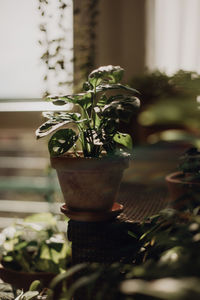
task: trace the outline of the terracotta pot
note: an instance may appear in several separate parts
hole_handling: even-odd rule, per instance
[[[27,291],[34,280],[40,280],[46,288],[47,287],[51,281],[56,275],[56,274],[45,272],[35,272],[31,273],[27,272],[22,272],[16,271],[9,269],[5,268],[2,266],[0,266],[0,278],[5,282],[10,284],[16,288],[22,289],[25,291]]]
[[[62,192],[68,209],[80,211],[107,211],[111,209],[116,200],[124,169],[128,167],[129,160],[124,158],[110,158],[106,157],[98,158],[88,158],[80,157],[76,158],[68,155],[64,156],[51,158],[51,166],[56,169]]]
[[[166,176],[166,180],[170,197],[172,207],[178,209],[182,207],[189,201],[193,200],[193,193],[196,191],[200,192],[200,182],[187,182],[184,177],[184,174],[181,172],[175,172]]]

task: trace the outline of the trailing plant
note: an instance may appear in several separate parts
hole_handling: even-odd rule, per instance
[[[44,272],[59,273],[66,269],[70,265],[71,255],[71,248],[70,244],[66,239],[64,235],[58,231],[56,224],[56,220],[49,212],[44,214],[38,214],[30,216],[24,219],[23,222],[18,222],[12,226],[5,228],[0,234],[0,248],[1,264],[5,267],[16,271],[33,272]]]
[[[132,146],[132,140],[129,134],[119,132],[119,126],[121,121],[128,123],[131,117],[136,114],[140,105],[140,100],[134,95],[138,94],[138,91],[126,85],[120,83],[123,75],[123,69],[118,66],[113,66],[109,65],[96,69],[89,74],[88,79],[83,85],[83,92],[78,94],[58,96],[49,96],[47,100],[56,105],[64,105],[67,103],[72,103],[79,108],[80,113],[66,112],[50,112],[43,114],[49,120],[41,125],[35,133],[38,139],[56,131],[50,139],[48,144],[49,150],[51,156],[58,156],[63,154],[72,148],[77,156],[76,143],[80,141],[81,149],[85,157],[97,157],[101,156],[102,152],[106,151],[107,155],[116,155],[124,153],[126,155],[131,152]],[[67,125],[73,128],[60,128]],[[76,127],[76,132],[74,127]]]
[[[44,72],[43,79],[46,84],[46,89],[44,92],[44,96],[50,95],[52,85],[60,92],[66,92],[66,90],[71,90],[72,86],[73,77],[72,72],[69,67],[73,58],[73,52],[69,42],[72,38],[70,37],[71,33],[71,28],[72,24],[66,23],[66,19],[69,20],[69,14],[72,10],[73,2],[72,0],[61,0],[55,1],[42,0],[38,0],[38,12],[39,12],[41,21],[39,25],[40,33],[41,33],[40,38],[38,42],[41,47],[42,51],[41,57],[40,57],[44,67]],[[54,35],[56,30],[56,36]]]

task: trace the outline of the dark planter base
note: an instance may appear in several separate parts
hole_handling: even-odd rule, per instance
[[[180,209],[184,208],[189,205],[191,201],[195,200],[195,195],[200,194],[200,183],[198,182],[190,182],[186,181],[182,172],[175,172],[166,176],[166,181],[168,188],[169,193],[171,202],[171,206],[176,209]]]
[[[32,273],[26,272],[20,272],[5,268],[2,266],[0,266],[0,278],[5,282],[10,284],[14,287],[20,289],[24,289],[22,290],[27,291],[34,280],[40,280],[45,287],[47,287],[51,281],[55,276],[55,274],[44,272],[36,272]]]

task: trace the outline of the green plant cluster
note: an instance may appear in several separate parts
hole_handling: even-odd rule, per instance
[[[72,103],[79,108],[79,113],[67,112],[59,112],[45,113],[44,116],[49,119],[37,129],[36,133],[37,139],[54,132],[49,141],[49,151],[51,156],[58,156],[63,154],[73,148],[77,157],[76,144],[78,141],[81,145],[81,149],[85,157],[99,157],[104,150],[109,155],[115,155],[123,153],[127,154],[132,148],[132,140],[130,135],[120,132],[120,122],[128,123],[133,115],[137,113],[140,103],[139,99],[135,95],[139,93],[134,89],[124,84],[120,83],[123,75],[123,69],[118,66],[113,66],[109,65],[96,69],[89,74],[88,79],[83,85],[83,92],[78,94],[58,96],[49,96],[47,99],[56,105],[64,105],[67,103]],[[67,125],[72,128],[60,128]]]
[[[17,223],[12,226],[5,228],[0,234],[0,256],[1,264],[5,267],[13,270],[27,272],[48,272],[56,274],[61,272],[69,266],[71,258],[71,248],[70,244],[66,239],[64,235],[58,231],[55,217],[49,213],[42,214],[38,214],[30,216],[24,219],[23,222]]]
[[[131,80],[130,84],[132,85],[141,92],[141,97],[140,97],[142,101],[144,106],[151,103],[163,98],[173,98],[171,99],[178,98],[181,102],[181,98],[186,98],[194,96],[194,97],[200,94],[200,76],[198,73],[189,71],[180,70],[175,73],[171,75],[168,75],[164,72],[157,70],[156,71],[143,73],[144,75],[135,77]]]
[[[165,73],[157,70],[153,72],[145,72],[142,76],[134,77],[129,83],[141,92],[142,110],[139,114],[139,123],[144,126],[154,126],[158,125],[169,126],[175,126],[175,128],[185,128],[192,129],[194,133],[199,127],[199,113],[196,109],[196,100],[200,93],[200,75],[195,72],[180,70],[170,76]]]
[[[135,253],[134,262],[126,264],[116,263],[110,265],[96,264],[83,264],[75,266],[62,275],[61,281],[73,275],[77,278],[67,291],[66,290],[58,300],[71,299],[75,293],[84,294],[87,300],[97,299],[102,300],[129,300],[134,299],[144,300],[148,299],[161,300],[185,300],[194,299],[196,300],[200,298],[200,259],[199,255],[200,249],[200,218],[199,213],[200,207],[195,204],[191,210],[185,210],[179,211],[169,208],[150,218],[149,223],[145,222],[139,226],[139,232],[130,233],[133,238],[133,243],[140,243],[140,250]]]

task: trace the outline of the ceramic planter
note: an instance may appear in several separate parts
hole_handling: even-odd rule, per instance
[[[26,292],[29,288],[32,282],[36,280],[40,280],[45,287],[49,287],[48,286],[51,281],[51,280],[57,275],[49,272],[22,272],[16,271],[0,266],[0,278],[5,282],[10,284],[16,288],[22,289]]]
[[[196,191],[200,192],[200,182],[194,182],[190,181],[190,182],[185,180],[184,175],[182,172],[175,172],[166,176],[166,180],[168,188],[170,198],[172,207],[178,209],[182,207],[189,201],[193,199],[193,197],[192,193]]]
[[[56,169],[61,188],[67,208],[74,211],[88,211],[101,212],[110,210],[116,200],[124,169],[128,167],[129,160],[126,158],[110,158],[106,157],[98,158],[90,158],[80,157],[76,158],[69,155],[64,156],[50,158],[52,167]]]

